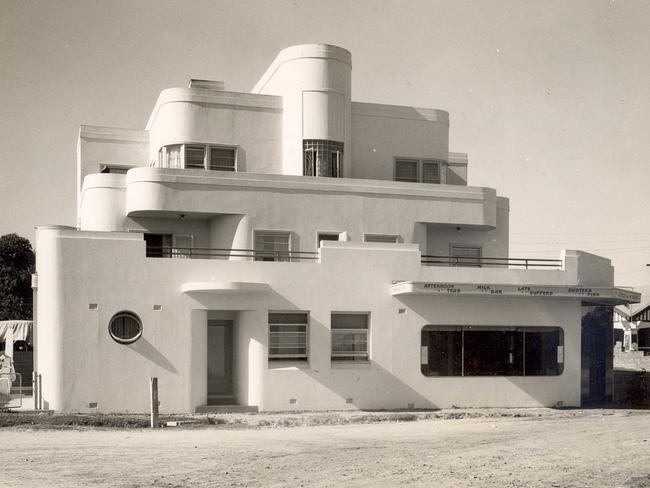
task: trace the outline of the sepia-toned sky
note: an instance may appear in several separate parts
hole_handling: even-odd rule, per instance
[[[650,285],[650,205],[650,4],[646,1],[549,1],[529,0],[424,1],[274,0],[192,1],[0,0],[0,234],[16,232],[33,240],[35,224],[75,224],[76,143],[80,124],[143,128],[161,89],[187,85],[189,78],[222,80],[231,91],[249,91],[279,51],[289,45],[311,42],[336,44],[352,51],[352,100],[446,109],[450,114],[450,150],[470,153],[469,185],[494,187],[511,200],[511,257],[557,257],[561,248],[584,249],[613,259],[617,286]]]

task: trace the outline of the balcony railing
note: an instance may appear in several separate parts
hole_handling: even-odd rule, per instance
[[[562,261],[555,259],[510,258],[471,257],[448,256],[428,255],[422,255],[421,263],[427,265],[470,267],[512,267],[529,269],[542,268],[562,269]]]
[[[295,251],[287,251],[240,249],[214,248],[188,247],[158,246],[147,246],[146,251],[146,257],[181,259],[215,259],[248,258],[257,261],[267,261],[294,262],[306,260],[318,260],[319,252]]]

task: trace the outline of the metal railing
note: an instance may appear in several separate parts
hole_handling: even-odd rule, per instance
[[[192,247],[154,246],[147,246],[146,251],[146,257],[181,259],[217,259],[240,258],[249,258],[256,261],[266,261],[295,262],[305,260],[316,260],[319,256],[319,252],[299,251],[280,251],[245,249],[212,248]]]
[[[536,268],[545,268],[562,269],[562,260],[552,259],[512,258],[471,257],[448,256],[436,255],[422,255],[421,264],[430,265],[468,267],[497,267],[501,266],[510,267],[518,267],[527,269]]]

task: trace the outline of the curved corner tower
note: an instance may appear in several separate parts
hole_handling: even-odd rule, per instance
[[[351,52],[339,47],[323,44],[304,44],[290,47],[282,50],[251,92],[256,93],[283,96],[283,174],[323,176],[351,176],[350,158],[351,126]]]

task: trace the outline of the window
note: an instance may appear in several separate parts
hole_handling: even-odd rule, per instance
[[[163,258],[187,259],[192,257],[193,239],[193,235],[152,233],[145,233],[144,238],[146,245],[146,257]]]
[[[405,159],[395,159],[395,172],[394,177],[395,181],[410,182],[418,182],[436,184],[445,183],[446,179],[446,168],[447,164],[445,161],[433,160]]]
[[[367,361],[369,357],[368,345],[369,315],[366,313],[331,313],[331,361]]]
[[[364,242],[387,243],[395,243],[399,242],[399,235],[375,234],[364,234]]]
[[[144,237],[146,248],[146,257],[162,258],[163,257],[171,257],[171,252],[173,240],[172,234],[165,234],[145,233]]]
[[[268,231],[255,231],[254,236],[254,255],[256,261],[290,261],[290,232]]]
[[[158,167],[169,168],[202,169],[225,171],[236,171],[236,148],[232,147],[217,146],[206,144],[180,144],[164,146],[159,150],[158,163]]]
[[[470,326],[427,326],[422,329],[421,345],[422,349],[421,360],[422,373],[427,376],[555,376],[562,374],[564,361],[563,332],[560,327],[492,327]]]
[[[395,168],[395,181],[415,182],[419,182],[418,175],[418,161],[402,160],[397,160]]]
[[[142,325],[138,316],[131,312],[123,311],[114,315],[111,319],[109,325],[109,335],[117,342],[123,344],[129,344],[138,340],[142,334]]]
[[[189,259],[192,257],[193,243],[193,235],[187,235],[175,234],[173,237],[173,246],[171,250],[171,257],[177,259]]]
[[[114,174],[126,174],[129,169],[133,168],[133,166],[112,165],[106,164],[101,164],[100,167],[100,173],[105,174],[109,173]]]
[[[215,147],[210,147],[210,158],[208,167],[212,170],[231,171],[235,171],[235,150],[231,148]]]
[[[269,360],[306,360],[308,356],[307,342],[308,312],[269,312],[268,316],[269,328]]]
[[[450,266],[481,267],[481,247],[473,246],[456,245],[452,244],[450,247]]]
[[[319,232],[317,236],[318,247],[322,247],[321,246],[322,241],[339,241],[340,239],[340,233],[323,232]]]
[[[422,183],[430,183],[437,184],[441,183],[440,170],[440,163],[431,161],[422,161]]]
[[[308,176],[331,177],[342,177],[343,143],[334,141],[324,140],[303,140],[303,175]]]
[[[185,163],[184,168],[189,169],[205,169],[205,146],[201,145],[185,145]]]

